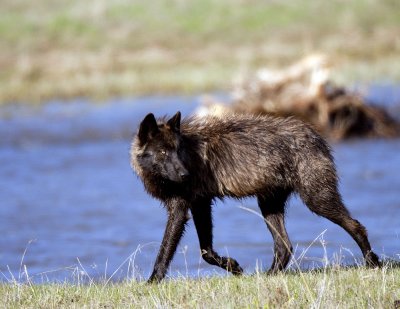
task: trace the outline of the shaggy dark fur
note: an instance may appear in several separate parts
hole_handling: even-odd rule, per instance
[[[181,122],[181,116],[179,112],[169,120],[161,119],[157,122],[153,114],[148,114],[141,123],[131,149],[131,164],[143,182],[148,193],[162,201],[168,210],[168,220],[161,246],[150,281],[159,281],[164,278],[184,230],[190,209],[197,230],[202,256],[209,263],[221,267],[235,274],[242,274],[242,269],[236,260],[218,255],[214,250],[212,242],[212,226],[211,205],[213,199],[227,196],[237,198],[256,195],[259,206],[274,240],[274,258],[270,271],[274,272],[284,269],[288,263],[292,253],[292,247],[284,225],[285,204],[290,194],[294,192],[298,194],[311,211],[330,220],[344,228],[358,244],[366,260],[367,266],[379,266],[378,256],[371,249],[364,226],[352,218],[343,204],[337,186],[337,177],[330,149],[324,139],[306,124],[294,119],[263,116],[258,117],[246,115],[227,115],[222,118],[211,117],[186,119]]]

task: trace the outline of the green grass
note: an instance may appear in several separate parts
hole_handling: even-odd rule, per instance
[[[61,284],[44,284],[38,285],[10,283],[0,285],[0,296],[3,308],[156,308],[302,308],[394,308],[394,301],[400,299],[400,268],[391,268],[387,266],[381,269],[349,268],[350,269],[336,268],[305,272],[291,272],[283,273],[273,276],[257,273],[251,276],[235,277],[216,277],[197,279],[172,279],[157,285],[149,285],[143,282],[131,281],[120,283]]]
[[[27,1],[2,0],[0,6],[0,102],[27,101],[43,101],[53,98],[66,98],[74,96],[85,96],[93,98],[104,98],[121,95],[137,95],[153,93],[188,93],[229,89],[233,77],[241,71],[250,71],[265,65],[277,66],[286,64],[312,52],[323,52],[331,56],[338,68],[337,79],[348,82],[371,81],[384,79],[400,80],[400,46],[399,42],[400,24],[400,2],[393,0],[317,1],[287,0],[283,1],[239,0],[169,1],[165,0],[143,1],[85,1],[49,0]]]

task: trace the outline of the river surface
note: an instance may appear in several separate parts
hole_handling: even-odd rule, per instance
[[[95,104],[82,100],[63,102],[52,101],[41,107],[27,107],[23,105],[4,106],[0,110],[0,276],[2,282],[30,280],[37,283],[50,282],[104,280],[146,279],[150,274],[161,240],[166,220],[166,213],[161,204],[146,194],[140,181],[130,168],[129,159],[130,141],[141,119],[150,111],[160,116],[181,110],[184,115],[189,115],[198,105],[197,97],[142,97],[131,99],[117,99],[106,104]],[[400,256],[400,139],[387,140],[354,140],[333,145],[344,200],[353,215],[367,227],[372,247],[382,257],[398,260]],[[214,209],[214,247],[220,254],[235,257],[248,274],[268,268],[272,261],[272,239],[259,213],[255,198],[240,201],[228,199],[216,202]],[[318,267],[339,263],[350,265],[362,263],[360,251],[348,234],[332,223],[311,213],[295,196],[290,200],[287,211],[287,230],[296,251],[290,265],[292,269]],[[169,277],[188,276],[226,275],[224,271],[201,261],[196,232],[191,220],[171,265]],[[368,97],[375,102],[386,105],[396,117],[400,114],[400,89],[387,86],[369,88]]]

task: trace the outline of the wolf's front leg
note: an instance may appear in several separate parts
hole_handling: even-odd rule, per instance
[[[214,251],[213,246],[212,218],[211,205],[211,199],[204,198],[202,199],[198,199],[192,203],[191,210],[194,222],[198,235],[201,250],[201,254],[204,260],[210,264],[218,266],[230,272],[235,275],[241,275],[243,272],[243,270],[235,259],[228,257],[220,256]]]
[[[179,242],[183,234],[188,217],[188,204],[185,200],[178,198],[173,199],[169,200],[165,203],[168,210],[168,219],[164,235],[158,255],[155,264],[153,271],[148,281],[149,282],[158,282],[162,280],[165,276],[170,263],[173,257]]]

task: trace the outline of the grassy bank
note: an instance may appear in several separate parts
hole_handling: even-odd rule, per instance
[[[0,5],[0,102],[27,101],[41,101],[53,98],[66,98],[74,96],[87,96],[93,98],[104,98],[120,95],[135,95],[151,93],[186,93],[226,89],[231,85],[232,77],[241,71],[252,70],[262,65],[280,66],[314,51],[328,53],[338,66],[338,79],[347,81],[400,80],[400,3],[394,0],[316,1],[207,0],[203,1],[156,0],[152,1],[53,1],[49,0],[27,1],[3,0]]]
[[[196,280],[182,279],[174,279],[159,285],[148,285],[142,282],[113,283],[105,285],[100,283],[84,285],[52,284],[35,285],[23,284],[0,284],[0,298],[5,308],[122,308],[130,307],[137,308],[168,308],[172,307],[181,308],[199,307],[204,308],[231,308],[235,307],[244,308],[305,308],[394,308],[394,301],[400,299],[400,268],[384,268],[377,270],[369,270],[361,268],[345,269],[334,269],[308,272],[279,274],[275,276],[268,276],[264,274],[256,274],[251,276],[218,278],[205,278]]]

